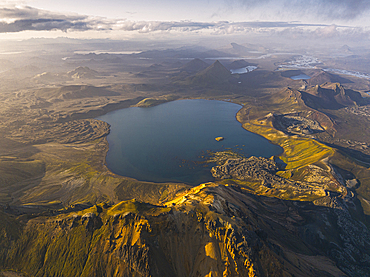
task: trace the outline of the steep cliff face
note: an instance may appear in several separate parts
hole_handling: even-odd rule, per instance
[[[28,221],[20,238],[16,240],[4,256],[4,268],[20,271],[30,276],[345,276],[367,276],[370,269],[368,258],[370,236],[365,226],[352,219],[343,200],[329,196],[319,203],[287,201],[250,194],[240,187],[208,183],[191,189],[162,206],[156,206],[132,200],[122,202],[112,207],[102,204],[86,210],[46,217],[37,217]]]

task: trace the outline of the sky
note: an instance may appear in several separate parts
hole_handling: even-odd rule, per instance
[[[0,39],[16,39],[34,37],[56,37],[61,36],[85,38],[122,38],[134,36],[156,36],[170,35],[177,36],[198,34],[203,35],[259,34],[270,35],[282,35],[293,38],[306,37],[327,38],[341,36],[351,39],[369,39],[370,27],[370,0],[212,0],[163,0],[159,1],[149,0],[35,0],[0,0]]]

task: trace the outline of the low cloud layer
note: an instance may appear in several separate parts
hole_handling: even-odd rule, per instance
[[[370,1],[366,0],[225,0],[226,4],[231,7],[238,8],[242,7],[246,9],[262,9],[279,16],[283,16],[289,14],[297,14],[301,16],[308,16],[312,18],[321,19],[351,20],[356,19],[364,15],[370,11]]]
[[[72,14],[70,15],[60,14],[27,6],[21,7],[14,6],[10,7],[0,7],[0,33],[10,33],[26,31],[45,31],[58,30],[68,32],[77,31],[81,32],[86,31],[117,31],[142,33],[161,32],[206,32],[210,34],[220,35],[244,33],[262,33],[270,35],[282,34],[286,36],[297,37],[302,36],[309,37],[331,37],[338,36],[342,34],[354,34],[357,36],[369,36],[368,32],[358,28],[348,28],[335,25],[315,24],[305,24],[297,22],[286,22],[282,21],[270,22],[230,22],[226,21],[210,22],[176,21],[143,21],[117,20]],[[257,6],[257,2],[253,0],[244,0],[244,4],[249,3]],[[349,1],[339,0],[339,2],[347,2]],[[267,3],[271,0],[263,0]]]
[[[140,21],[118,20],[110,20],[102,18],[97,18],[81,15],[67,15],[59,14],[26,6],[24,7],[0,8],[0,33],[28,31],[44,31],[57,30],[66,31],[111,30],[134,31],[143,33],[159,31],[170,31],[174,30],[178,31],[187,32],[206,30],[212,30],[216,31],[228,29],[236,31],[244,31],[255,28],[289,28],[303,26],[325,26],[318,24],[306,24],[282,22],[243,22],[233,23],[225,21],[215,22],[170,21]]]
[[[233,32],[246,32],[251,31],[255,29],[268,28],[280,28],[311,27],[326,26],[328,25],[316,24],[306,24],[283,22],[231,22],[225,21],[203,23],[205,22],[199,22],[183,21],[179,22],[173,21],[169,22],[151,21],[153,22],[143,21],[139,22],[131,21],[124,21],[115,23],[111,28],[115,30],[132,31],[137,31],[143,33],[147,32],[162,31],[180,31],[184,32],[188,31],[193,32],[191,31],[210,30],[216,32],[224,30],[233,30]]]

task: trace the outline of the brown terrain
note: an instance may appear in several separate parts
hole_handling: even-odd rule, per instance
[[[312,77],[308,81],[290,79],[297,70],[274,70],[275,64],[288,57],[272,55],[268,60],[252,60],[259,68],[246,74],[232,74],[221,62],[198,59],[179,63],[171,62],[164,58],[153,61],[149,59],[154,53],[149,51],[140,55],[146,59],[109,55],[76,55],[72,65],[61,73],[26,68],[20,74],[18,83],[13,83],[15,76],[4,74],[0,97],[0,219],[0,276],[369,276],[370,268],[370,171],[369,101],[361,87],[368,87],[368,82],[357,78],[330,74],[319,69],[298,70]],[[185,184],[144,182],[112,173],[105,165],[105,157],[109,147],[106,138],[110,131],[109,124],[93,119],[110,111],[133,106],[148,107],[168,101],[186,98],[201,98],[232,101],[243,105],[236,117],[245,129],[263,136],[285,149],[282,155],[269,158],[245,157],[229,151],[212,153],[208,158],[214,165],[211,171],[216,181],[193,187]],[[227,51],[237,54],[248,50],[234,43]],[[247,65],[251,63],[237,61],[226,66]],[[127,62],[125,69],[118,70],[123,62]]]

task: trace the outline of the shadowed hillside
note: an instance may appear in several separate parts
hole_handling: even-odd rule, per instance
[[[334,74],[324,71],[320,70],[312,74],[310,79],[308,80],[307,80],[309,85],[321,85],[325,83],[342,83],[340,84],[352,83],[352,81],[338,75]]]
[[[188,73],[195,73],[203,70],[207,68],[210,65],[205,62],[199,59],[193,59],[193,60],[189,62],[180,68],[180,71],[184,71]]]
[[[360,93],[352,90],[346,89],[341,85],[337,83],[326,83],[321,86],[316,86],[312,88],[307,90],[307,92],[301,92],[302,98],[308,106],[317,109],[317,108],[326,109],[339,109],[348,106],[357,105],[361,105],[364,101]]]
[[[236,69],[245,67],[250,66],[257,66],[257,64],[247,62],[244,60],[237,60],[235,61],[234,61],[227,65],[227,67],[229,70],[232,69]]]
[[[207,85],[215,85],[227,82],[232,78],[230,71],[226,68],[218,61],[217,61],[205,69],[195,75],[186,79],[189,84],[201,84],[202,86]]]

